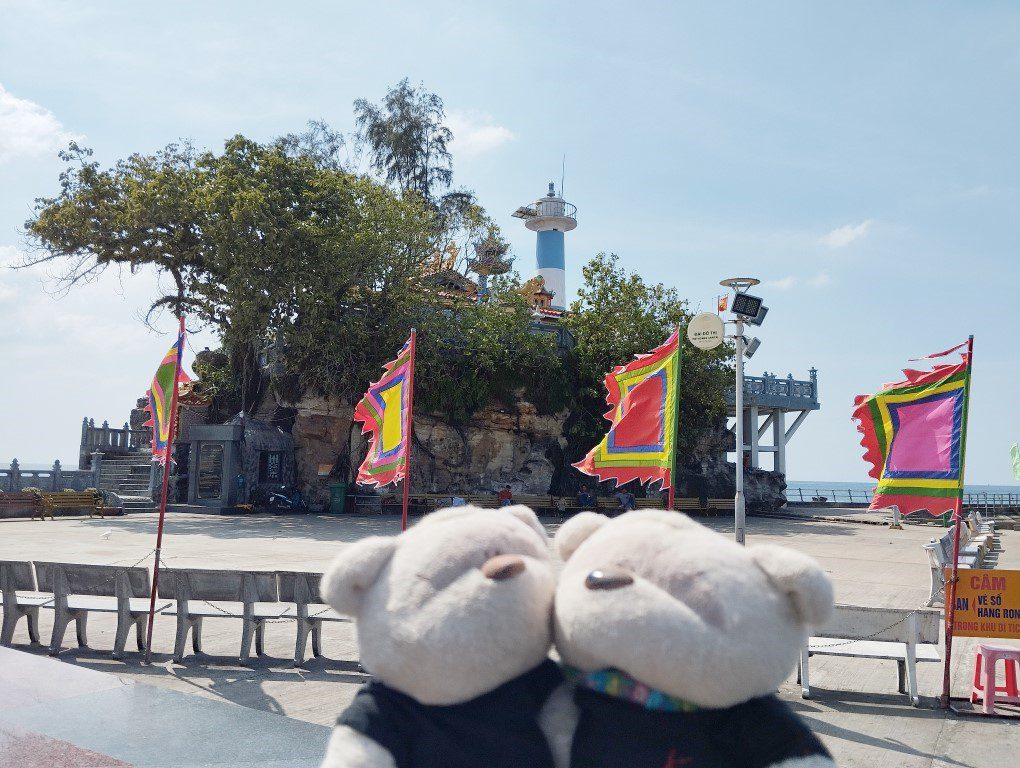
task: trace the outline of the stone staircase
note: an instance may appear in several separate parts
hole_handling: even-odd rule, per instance
[[[115,492],[122,500],[125,513],[154,511],[155,506],[149,495],[150,462],[148,452],[134,457],[103,458],[100,468],[99,490]]]

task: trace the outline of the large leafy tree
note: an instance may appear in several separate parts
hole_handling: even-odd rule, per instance
[[[217,328],[246,392],[260,383],[259,358],[270,343],[306,362],[305,350],[334,333],[307,374],[310,384],[345,395],[363,385],[366,369],[379,363],[373,333],[385,332],[383,318],[398,321],[407,315],[386,310],[412,297],[421,264],[433,248],[433,211],[415,198],[405,199],[385,186],[344,171],[289,142],[261,144],[237,135],[217,154],[174,145],[152,155],[133,155],[104,171],[86,149],[70,147],[58,197],[39,200],[36,214],[26,225],[39,250],[32,260],[60,262],[65,285],[87,280],[108,268],[154,269],[164,290],[153,301],[150,312],[168,309]]]
[[[663,342],[679,326],[682,339],[691,316],[686,300],[681,299],[677,291],[660,283],[649,284],[643,278],[620,267],[616,255],[599,254],[583,268],[584,283],[566,321],[576,340],[571,369],[575,378],[568,431],[576,459],[604,436],[608,424],[603,415],[607,411],[604,375],[613,367],[631,361],[636,354],[646,353]],[[697,350],[683,340],[678,451],[682,461],[695,455],[699,437],[719,424],[726,415],[724,393],[730,379],[729,360],[733,352],[728,345],[707,351]]]

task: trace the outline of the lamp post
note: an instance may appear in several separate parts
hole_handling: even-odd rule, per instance
[[[721,285],[733,289],[735,293],[732,310],[734,317],[734,333],[736,360],[736,375],[735,398],[736,423],[735,428],[736,438],[735,485],[734,510],[734,531],[735,541],[741,545],[745,544],[745,525],[746,511],[744,493],[744,421],[743,417],[745,340],[743,335],[745,320],[759,317],[761,313],[761,300],[747,295],[746,290],[761,282],[753,278],[733,278],[721,281]]]

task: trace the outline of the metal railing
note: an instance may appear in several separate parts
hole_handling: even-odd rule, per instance
[[[534,203],[532,207],[535,211],[537,216],[546,217],[559,217],[568,218],[576,220],[577,207],[573,204],[558,200],[540,199]]]
[[[788,502],[807,503],[816,503],[829,505],[850,504],[870,504],[873,499],[873,491],[859,490],[844,488],[825,488],[815,486],[811,487],[788,487],[785,492]],[[976,492],[964,494],[964,508],[992,512],[1004,512],[1008,510],[1020,510],[1020,493],[999,493]]]

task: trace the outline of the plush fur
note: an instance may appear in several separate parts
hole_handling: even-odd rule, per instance
[[[323,578],[321,590],[324,600],[342,613],[355,617],[362,666],[384,683],[426,705],[449,705],[470,701],[522,675],[546,660],[551,644],[551,615],[555,581],[552,555],[545,530],[531,510],[519,505],[491,511],[465,506],[437,511],[397,537],[369,537],[342,550]],[[324,765],[347,768],[392,768],[394,762],[386,750],[351,728],[337,727]],[[546,713],[545,718],[557,728],[558,717]]]
[[[832,587],[816,561],[793,550],[765,545],[744,548],[675,512],[636,511],[611,520],[595,513],[581,513],[564,524],[556,535],[556,546],[566,562],[559,581],[554,612],[555,644],[565,662],[585,670],[616,667],[649,686],[704,707],[725,708],[774,691],[794,667],[809,626],[824,621],[832,607]],[[630,575],[634,583],[617,589],[593,590],[586,587],[586,577],[596,569],[619,570]]]

